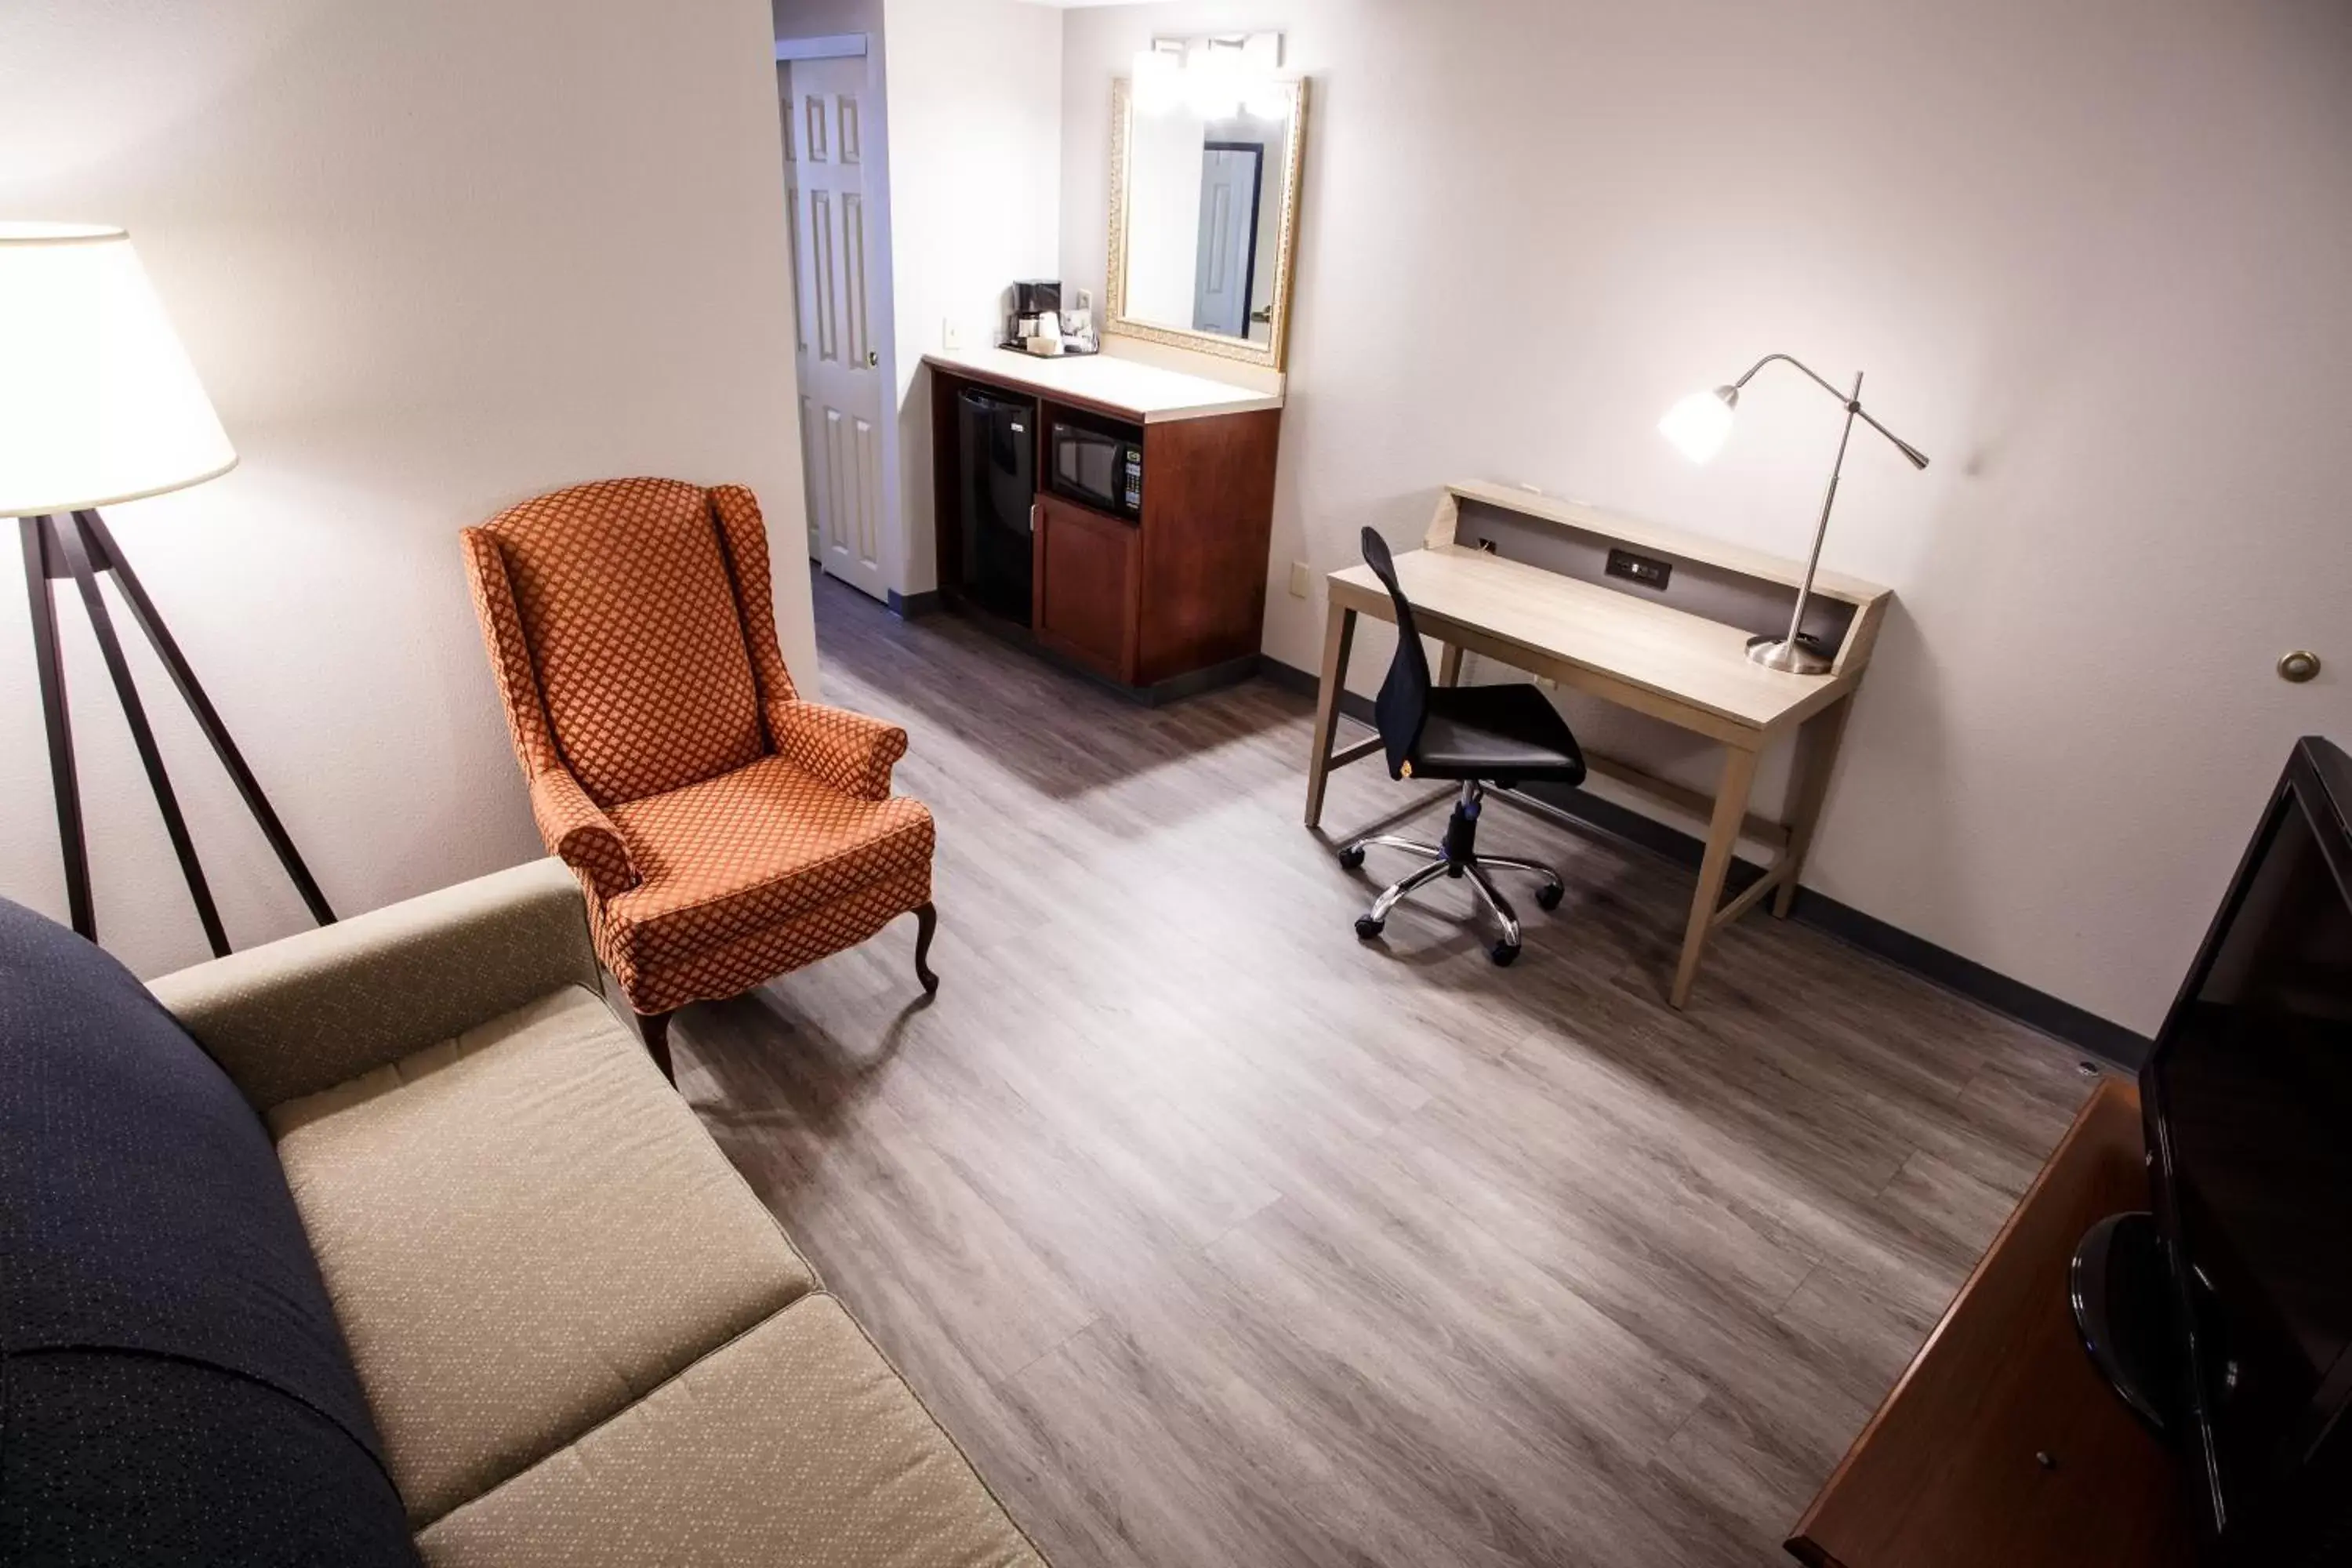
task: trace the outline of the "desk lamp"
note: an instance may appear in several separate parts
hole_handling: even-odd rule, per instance
[[[1828,673],[1833,661],[1826,649],[1801,631],[1853,423],[1857,417],[1891,441],[1916,468],[1925,469],[1928,458],[1882,425],[1859,402],[1863,375],[1856,374],[1852,393],[1841,393],[1832,384],[1787,353],[1769,353],[1733,382],[1710,392],[1693,393],[1675,405],[1660,422],[1659,428],[1692,462],[1704,464],[1719,451],[1730,431],[1741,390],[1764,366],[1776,361],[1789,363],[1844,405],[1846,417],[1804,574],[1786,636],[1759,636],[1747,644],[1749,660],[1768,668],[1806,675]]]
[[[18,518],[34,641],[72,925],[87,940],[97,936],[52,582],[73,580],[214,954],[230,948],[99,584],[109,574],[314,918],[324,925],[335,918],[257,781],[97,509],[184,488],[226,473],[237,458],[123,230],[103,226],[0,223],[0,517]]]

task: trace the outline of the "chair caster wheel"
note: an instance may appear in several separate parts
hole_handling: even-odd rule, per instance
[[[1520,944],[1498,942],[1490,950],[1490,958],[1496,967],[1507,967],[1517,959],[1521,951]]]
[[[1539,908],[1547,911],[1558,910],[1564,898],[1564,886],[1558,881],[1548,884],[1537,893],[1536,900]]]
[[[1352,871],[1364,866],[1366,858],[1364,849],[1360,846],[1350,846],[1340,848],[1336,855],[1340,868]]]
[[[1355,931],[1360,940],[1368,942],[1379,938],[1384,928],[1384,921],[1368,915],[1358,918],[1355,923]]]

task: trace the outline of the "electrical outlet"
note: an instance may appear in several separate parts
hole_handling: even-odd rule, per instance
[[[1081,287],[1074,291],[1074,307],[1076,310],[1083,311],[1090,310],[1092,307],[1092,298],[1091,291]]]
[[[951,318],[945,318],[942,323],[941,341],[944,349],[952,351],[962,348],[962,334],[959,324]]]
[[[1608,552],[1605,566],[1606,575],[1622,579],[1644,587],[1662,592],[1667,588],[1672,574],[1672,564],[1664,560],[1638,554],[1620,548],[1612,548]]]
[[[1309,565],[1304,562],[1293,562],[1290,568],[1288,590],[1292,596],[1303,599],[1311,596],[1312,578]]]

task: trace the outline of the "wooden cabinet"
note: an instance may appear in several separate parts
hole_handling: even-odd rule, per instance
[[[2191,1536],[2173,1458],[2101,1379],[2077,1339],[2068,1299],[2068,1261],[2083,1232],[2105,1215],[2147,1206],[2139,1098],[2129,1083],[2111,1079],[2099,1087],[1910,1367],[1794,1529],[1788,1550],[1811,1568],[2188,1568]]]
[[[1268,410],[1149,425],[1144,427],[1145,480],[1141,533],[1143,589],[1136,684],[1153,685],[1244,661],[1254,667],[1263,637],[1279,413]]]
[[[1123,685],[1138,685],[1139,666],[1141,527],[1047,494],[1036,500],[1034,542],[1034,631],[1041,645]]]
[[[1167,700],[1247,676],[1258,668],[1268,574],[1279,408],[1194,377],[1103,361],[1022,363],[1011,354],[932,363],[936,538],[940,595],[950,605],[963,605],[963,516],[973,494],[972,477],[963,472],[955,408],[964,387],[977,385],[1035,398],[1037,417],[1029,424],[1034,481],[1029,637],[1038,647],[1149,702]],[[1143,452],[1142,515],[1129,521],[1102,512],[1051,491],[1049,431],[1064,418],[1139,440]],[[1108,384],[1141,398],[1171,386],[1186,397],[1232,393],[1231,405],[1127,407],[1079,393],[1116,371]]]

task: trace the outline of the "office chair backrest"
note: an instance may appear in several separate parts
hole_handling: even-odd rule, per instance
[[[1361,547],[1366,561],[1384,584],[1393,602],[1399,641],[1389,670],[1375,700],[1375,719],[1392,778],[1402,776],[1403,766],[1416,746],[1424,725],[1433,679],[1410,604],[1399,584],[1391,552],[1381,535],[1368,526],[1361,533]]]

